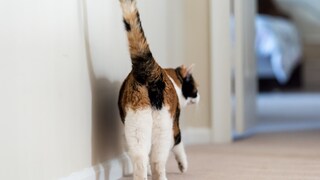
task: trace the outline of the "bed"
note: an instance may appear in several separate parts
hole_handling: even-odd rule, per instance
[[[292,74],[296,67],[301,63],[302,49],[299,35],[297,29],[293,23],[285,19],[268,16],[264,15],[260,15],[256,17],[256,47],[257,67],[259,78],[266,79],[274,78],[281,84],[285,84],[289,81]]]
[[[257,71],[259,79],[259,91],[267,91],[275,89],[286,89],[299,88],[302,84],[302,47],[300,37],[297,28],[291,19],[289,15],[279,9],[273,1],[259,0],[258,3],[258,14],[255,21],[256,31],[256,37],[255,48],[257,60]]]

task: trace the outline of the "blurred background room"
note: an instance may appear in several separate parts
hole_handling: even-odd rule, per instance
[[[256,46],[257,64],[258,86],[258,114],[263,128],[268,128],[272,130],[318,128],[320,115],[317,110],[319,107],[319,99],[320,83],[319,78],[320,58],[319,53],[320,21],[318,20],[320,4],[316,1],[310,0],[303,1],[297,0],[277,0],[271,1],[259,0],[257,8],[256,29]]]
[[[195,64],[194,76],[198,83],[201,99],[199,105],[186,107],[181,114],[182,138],[185,144],[189,162],[188,173],[180,174],[174,158],[170,156],[167,168],[169,179],[229,180],[266,179],[320,179],[320,0],[137,0],[143,26],[154,56],[161,67],[174,67]],[[42,180],[53,179],[76,180],[132,179],[123,176],[130,167],[127,156],[123,155],[122,127],[117,106],[118,95],[121,84],[131,69],[130,60],[120,6],[118,0],[12,0],[0,2],[0,138],[1,142],[0,159],[0,179],[9,180]]]

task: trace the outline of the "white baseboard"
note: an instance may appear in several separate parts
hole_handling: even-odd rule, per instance
[[[124,155],[116,159],[103,163],[97,165],[83,170],[78,172],[73,173],[66,177],[58,179],[60,180],[116,180],[121,178],[125,174],[132,172],[132,168],[130,160],[128,156],[124,154]]]
[[[211,135],[211,129],[209,128],[187,128],[183,130],[182,131],[182,139],[184,143],[185,144],[189,145],[200,144],[207,144],[212,142]]]
[[[112,160],[83,170],[78,172],[73,173],[66,177],[58,179],[60,180],[116,180],[121,178],[125,174],[130,174],[132,171],[132,166],[129,157],[125,154],[117,159]],[[182,133],[183,137],[182,137],[184,144],[189,145],[202,144],[206,144],[211,142],[211,132],[209,128],[185,128]]]

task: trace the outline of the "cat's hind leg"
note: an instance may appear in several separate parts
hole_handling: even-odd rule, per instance
[[[184,147],[182,140],[179,144],[175,145],[173,149],[172,148],[172,153],[173,151],[174,155],[179,167],[179,170],[183,173],[187,171],[188,165],[187,158]]]
[[[125,135],[128,147],[128,152],[130,157],[133,164],[133,180],[147,180],[147,168],[149,160],[149,154],[151,146],[152,128],[152,112],[151,108],[145,108],[147,109],[134,111],[132,110],[128,110],[125,120]]]
[[[173,153],[178,164],[179,169],[182,173],[186,172],[186,171],[188,167],[187,157],[185,151],[181,136],[181,131],[179,125],[179,123],[180,109],[177,109],[173,128],[174,130],[174,138],[173,136],[174,142],[174,146],[172,150]]]
[[[167,180],[166,175],[166,168],[165,170],[167,160],[171,149],[173,145],[173,139],[172,141],[173,132],[172,128],[173,124],[173,121],[168,110],[165,108],[161,109],[163,110],[153,112],[153,116],[154,120],[153,125],[152,140],[151,159],[152,179],[155,180]]]

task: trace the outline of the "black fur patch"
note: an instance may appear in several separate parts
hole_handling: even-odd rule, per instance
[[[131,57],[132,61],[139,63],[140,62],[145,63],[146,61],[153,60],[153,56],[151,52],[149,51],[144,53],[139,55],[140,56]]]
[[[131,31],[131,26],[124,18],[123,20],[125,27],[125,28],[127,32]]]
[[[179,143],[180,145],[181,139],[181,133],[179,132],[174,138],[175,142],[174,146],[178,145]]]
[[[197,97],[197,93],[198,93],[195,83],[195,82],[192,76],[188,76],[190,77],[187,77],[183,79],[182,90],[183,96],[187,99],[188,97],[195,98]]]
[[[122,107],[121,102],[122,104],[122,100],[121,98],[123,94],[126,81],[126,79],[121,86],[118,99],[118,107],[120,115],[121,120],[124,125],[125,117],[125,113],[123,108]]]
[[[132,69],[133,75],[138,82],[143,85],[146,85],[146,81],[147,79],[150,75],[153,69],[155,68],[156,64],[154,60],[153,59],[152,53],[149,51],[148,52],[135,57],[131,57],[132,61]]]
[[[177,107],[175,115],[175,117],[174,121],[176,121],[173,123],[176,123],[178,127],[179,128],[179,121],[180,113],[180,109],[181,108]],[[175,141],[174,145],[178,145],[181,141],[181,136],[180,129],[179,129],[179,133],[174,137],[174,141]]]
[[[155,109],[160,110],[162,109],[162,106],[164,101],[164,97],[163,93],[165,88],[165,84],[163,80],[162,75],[161,78],[153,82],[148,83],[148,87],[147,85],[148,90],[148,94],[150,101],[151,104]]]
[[[136,16],[137,18],[140,30],[143,35],[144,36],[145,36],[142,26],[141,20],[140,19],[140,15],[138,11],[137,12]]]

